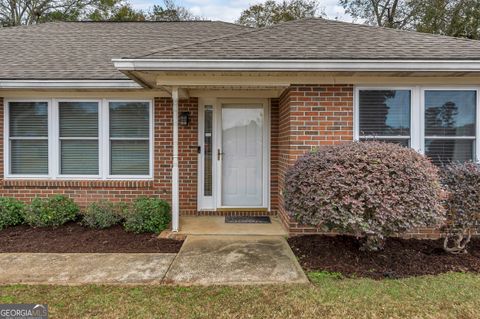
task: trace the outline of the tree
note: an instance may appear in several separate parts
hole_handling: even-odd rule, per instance
[[[317,0],[285,0],[280,3],[278,3],[273,0],[268,0],[261,4],[256,4],[251,6],[242,12],[240,17],[236,22],[240,24],[252,27],[264,27],[288,21],[324,15],[324,13],[319,11],[319,5]]]
[[[480,39],[480,1],[476,0],[339,0],[340,5],[354,18],[363,20],[368,24],[392,28],[410,30],[429,33],[476,39]]]
[[[0,25],[5,26],[11,26],[42,23],[52,21],[105,20],[125,21],[126,20],[140,20],[144,19],[144,15],[142,11],[136,11],[127,3],[122,0],[0,0]]]
[[[96,7],[91,10],[86,15],[85,19],[92,21],[144,21],[148,19],[145,12],[141,10],[136,10],[128,3],[121,0],[100,0]]]
[[[392,28],[403,29],[409,28],[417,14],[420,3],[420,0],[340,0],[339,2],[343,7],[353,18],[365,20],[366,23],[379,26]]]
[[[187,8],[176,4],[174,0],[164,0],[163,5],[154,5],[151,13],[150,14],[150,19],[156,21],[179,21],[198,20],[202,20],[203,18],[196,16]]]
[[[415,26],[416,31],[438,34],[475,39],[480,39],[480,1],[476,0],[424,0],[418,17]]]

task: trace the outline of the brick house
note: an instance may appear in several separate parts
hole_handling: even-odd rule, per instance
[[[173,231],[180,229],[179,215],[278,215],[291,234],[315,232],[290,220],[284,208],[282,193],[286,169],[301,155],[315,147],[357,140],[378,139],[403,144],[431,157],[436,163],[480,158],[479,131],[480,45],[477,41],[358,25],[321,19],[306,19],[260,29],[253,29],[222,22],[87,22],[53,23],[0,29],[0,101],[4,136],[1,149],[1,196],[11,196],[27,201],[36,196],[66,194],[82,205],[99,200],[130,201],[140,196],[158,196],[172,203]],[[416,235],[434,236],[434,230],[420,230]]]

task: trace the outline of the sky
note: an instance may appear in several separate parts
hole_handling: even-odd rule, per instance
[[[218,20],[230,22],[237,20],[243,10],[249,7],[250,5],[263,2],[262,0],[177,0],[176,3],[188,8],[196,15],[212,20]],[[340,20],[349,21],[353,20],[347,15],[346,15],[342,7],[338,5],[338,0],[320,0],[320,6],[325,12],[328,18],[333,19],[337,18]],[[129,2],[137,9],[147,9],[151,7],[155,4],[163,4],[162,0],[130,0]]]

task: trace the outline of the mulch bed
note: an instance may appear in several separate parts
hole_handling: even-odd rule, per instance
[[[367,252],[359,250],[360,244],[354,237],[346,236],[330,236],[314,235],[309,236],[293,237],[288,240],[291,247],[298,258],[303,268],[307,271],[319,271],[338,272],[347,277],[367,277],[376,279],[389,278],[400,278],[413,276],[432,275],[453,271],[458,272],[480,272],[480,238],[473,239],[469,247],[469,254],[452,255],[443,251],[443,240],[430,240],[402,239],[394,238],[388,239],[384,250],[379,252]]]
[[[0,253],[13,252],[48,253],[175,253],[179,251],[183,242],[169,239],[158,239],[156,234],[136,234],[127,232],[120,226],[116,226],[103,230],[96,230],[84,227],[76,223],[70,223],[54,229],[50,228],[33,228],[26,226],[11,227],[0,231]]]

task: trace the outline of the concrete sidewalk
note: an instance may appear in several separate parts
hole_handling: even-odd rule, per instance
[[[0,258],[0,284],[13,284],[17,283],[36,284],[58,284],[62,285],[89,284],[160,284],[164,277],[176,254],[125,253],[71,253],[67,254],[51,253],[1,253]]]
[[[87,284],[124,284],[135,285],[158,284],[199,285],[210,285],[296,283],[307,283],[308,281],[285,239],[280,236],[188,236],[178,254],[113,253],[107,254],[93,254],[75,253],[67,254],[45,253],[0,253],[0,284],[55,284],[64,285]]]

